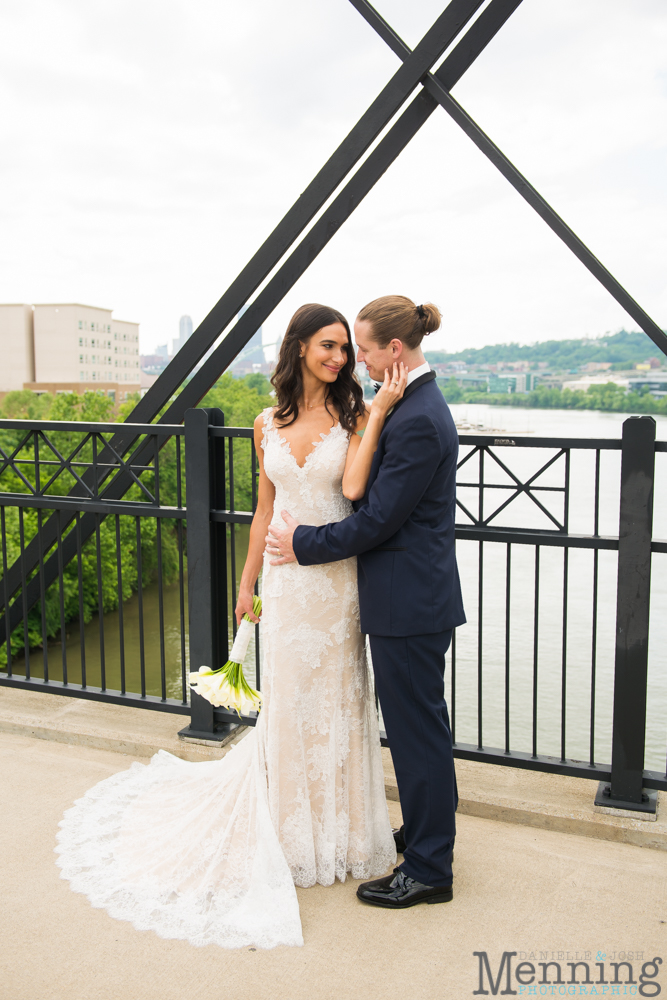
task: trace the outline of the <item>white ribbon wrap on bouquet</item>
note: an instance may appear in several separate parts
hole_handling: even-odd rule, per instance
[[[243,618],[238,629],[229,657],[230,662],[243,664],[249,644],[256,624],[244,618]]]

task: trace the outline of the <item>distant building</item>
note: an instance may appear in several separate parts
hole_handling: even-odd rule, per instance
[[[589,362],[581,366],[581,370],[586,371],[604,371],[609,370],[612,366],[612,362]]]
[[[474,375],[463,372],[459,372],[450,377],[454,377],[458,385],[465,390],[488,392],[488,386],[489,376],[485,374]],[[449,379],[445,377],[441,377],[436,380],[441,387],[445,387]]]
[[[573,380],[564,381],[562,385],[563,390],[568,389],[574,391],[587,391],[590,386],[595,385],[602,385],[612,383],[620,386],[625,389],[629,387],[629,382],[628,378],[623,376],[610,374],[606,375],[592,375]]]
[[[448,376],[437,376],[437,383],[444,390],[452,377],[463,390],[495,393],[526,393],[531,391],[537,386],[538,376],[528,372],[517,373],[512,375],[497,375],[493,373],[481,372],[477,374],[459,373]]]
[[[661,398],[667,395],[667,373],[661,376],[655,375],[638,378],[632,378],[628,380],[628,387],[630,391],[637,392],[648,392],[655,397]]]
[[[182,343],[189,339],[193,332],[193,323],[192,318],[188,315],[183,315],[179,321],[179,337]]]
[[[33,334],[33,307],[27,304],[2,304],[0,308],[0,353],[2,357],[2,364],[0,368],[0,391],[4,392],[23,388],[24,383],[34,381],[35,373],[34,341]]]
[[[188,315],[183,315],[179,321],[179,338],[172,340],[172,356],[178,352],[192,335],[193,331],[193,323],[192,318]]]
[[[449,374],[449,370],[447,365],[443,363],[430,363],[431,369],[435,371],[438,376],[445,377]]]
[[[163,345],[158,345],[155,350],[155,354],[163,358],[165,362],[167,361],[169,356],[168,351],[168,344],[166,343]]]
[[[490,375],[488,381],[488,391],[491,393],[524,393],[531,392],[536,386],[538,380],[536,376],[529,372],[522,372],[514,375]]]
[[[113,319],[111,310],[79,304],[31,304],[0,305],[0,347],[3,359],[0,386],[2,392],[26,388],[37,392],[84,391],[93,387],[106,391],[117,400],[140,390],[139,347],[139,324]]]
[[[161,354],[153,354],[151,355],[140,355],[140,371],[149,375],[158,375],[165,369],[169,359]]]
[[[255,370],[260,371],[266,362],[262,341],[263,335],[263,329],[261,325],[254,334],[246,346],[239,354],[235,360],[230,366],[230,370],[236,375],[246,374]],[[241,311],[238,316],[239,320],[249,308],[246,306]]]

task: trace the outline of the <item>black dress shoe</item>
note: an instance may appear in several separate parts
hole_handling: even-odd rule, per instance
[[[364,902],[383,907],[397,909],[406,908],[424,902],[432,904],[451,901],[453,897],[453,885],[436,887],[428,886],[416,881],[405,874],[400,868],[395,868],[393,874],[378,880],[361,884],[357,890],[357,896]]]
[[[405,852],[406,846],[404,835],[404,825],[402,825],[400,829],[392,829],[394,839],[397,853],[402,854]]]

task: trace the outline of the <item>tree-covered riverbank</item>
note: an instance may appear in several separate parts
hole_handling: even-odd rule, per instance
[[[630,332],[622,330],[614,334],[608,334],[603,337],[543,341],[532,344],[503,343],[490,345],[479,348],[467,348],[457,352],[427,351],[425,357],[431,363],[462,362],[469,366],[482,366],[522,362],[534,369],[545,366],[552,370],[567,371],[589,363],[608,363],[616,370],[628,369],[660,353],[645,333],[638,331]]]
[[[118,560],[120,556],[123,601],[138,590],[137,534],[134,516],[119,516],[120,546],[117,542],[115,517],[101,520],[99,536],[99,560],[95,535],[83,546],[81,565],[82,581],[81,592],[84,622],[88,623],[101,607],[104,613],[117,609],[119,601]],[[100,391],[39,396],[28,390],[7,393],[0,406],[0,417],[15,420],[23,419],[80,422],[123,422],[135,406],[134,398],[121,406],[116,416],[113,401]],[[226,373],[199,405],[222,408],[227,426],[250,427],[258,413],[273,402],[268,381],[261,375],[252,375],[240,380]],[[37,534],[39,514],[35,508],[4,507],[4,559],[10,567],[20,555],[22,529],[25,546]],[[236,441],[234,453],[234,501],[238,510],[252,510],[251,454],[249,441]],[[160,503],[170,506],[177,503],[178,484],[175,441],[168,441],[160,453]],[[142,586],[157,579],[157,519],[141,517],[141,548]],[[161,545],[162,573],[165,584],[174,581],[178,572],[177,521],[162,518]],[[65,623],[79,618],[79,566],[75,559],[63,571],[63,598]],[[54,639],[60,635],[60,589],[56,581],[47,590],[44,609],[46,639]],[[84,438],[83,431],[49,431],[48,436],[61,455],[68,456]],[[43,643],[42,610],[38,605],[28,613],[28,641],[30,649],[40,649]],[[0,479],[2,492],[26,493],[26,484],[15,472],[5,468]],[[0,430],[0,446],[6,454],[12,454],[26,433],[21,429]],[[65,496],[77,481],[65,468],[46,493]],[[22,652],[25,643],[22,623],[11,635],[12,656]],[[91,461],[93,445],[88,441],[77,454],[77,461]],[[132,486],[125,499],[137,501],[146,500],[139,486]],[[151,492],[154,485],[153,472],[143,473],[142,480]],[[32,460],[32,439],[17,457]],[[34,484],[33,465],[21,465],[22,473]],[[0,646],[0,666],[7,663],[6,645]],[[55,458],[43,444],[40,458]],[[185,497],[185,476],[182,462],[181,496]],[[40,517],[44,524],[51,513],[44,511]],[[98,589],[98,565],[103,585]],[[187,555],[187,521],[184,534]]]
[[[586,392],[538,385],[536,389],[527,393],[492,393],[463,390],[453,377],[443,387],[443,393],[448,403],[481,403],[490,405],[545,409],[572,409],[630,413],[667,415],[667,397],[657,398],[649,393],[626,392],[624,388],[614,383],[591,385]]]

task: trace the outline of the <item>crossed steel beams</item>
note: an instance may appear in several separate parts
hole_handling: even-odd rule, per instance
[[[429,73],[423,83],[426,90],[444,109],[560,238],[648,335],[662,352],[667,354],[667,336],[582,242],[530,183],[506,157],[450,94],[438,77]],[[412,52],[408,47],[366,0],[349,0],[352,4],[400,58],[406,60]]]
[[[482,5],[485,0],[452,0],[412,53],[366,0],[350,0],[404,62],[393,77],[185,345],[130,415],[131,423],[146,423],[155,419],[213,344],[284,256],[421,82],[423,87],[234,326],[222,342],[161,416],[160,423],[181,423],[186,409],[197,404],[379,179],[439,105],[444,108],[662,350],[667,354],[667,337],[594,256],[448,93],[519,5],[522,0],[492,0],[433,76],[429,71]],[[121,499],[133,481],[125,472],[119,472],[104,491],[105,500]],[[128,451],[137,440],[136,430],[126,424],[111,441],[117,456]],[[17,561],[8,573],[7,592],[13,595],[21,584],[21,567]],[[43,526],[46,550],[56,542],[55,518]],[[26,548],[25,566],[36,566],[39,556],[35,539]],[[93,518],[84,514],[79,523],[84,541],[94,531]],[[64,558],[73,557],[76,543],[72,531],[63,541]],[[48,586],[58,573],[55,555],[44,566]],[[148,464],[141,445],[128,461],[133,465]],[[12,629],[23,612],[16,601],[9,615]],[[29,607],[39,598],[38,588],[31,588]],[[0,642],[4,637],[4,619],[0,621]],[[71,493],[80,497],[82,487],[77,487]]]
[[[483,4],[485,0],[453,0],[266,241],[131,414],[130,421],[144,423],[154,419],[222,332],[345,178],[460,31]],[[159,423],[181,423],[186,409],[197,404],[256,331],[437,107],[437,103],[422,89],[267,285],[196,374],[161,415]],[[446,59],[436,75],[450,86],[459,80],[522,0],[493,0]],[[26,548],[23,568],[19,560],[8,570],[6,592],[11,596],[21,587],[22,575],[40,561],[36,538]],[[112,442],[117,454],[127,451],[138,438],[131,425],[120,427]],[[132,483],[127,475],[119,472],[104,492],[104,499],[120,499]],[[95,519],[85,513],[78,521],[83,542],[95,531]],[[54,517],[43,528],[43,541],[46,551],[57,542]],[[76,553],[76,539],[72,531],[62,542],[63,558],[68,561]],[[44,578],[48,585],[57,577],[58,563],[53,555],[44,565]],[[26,595],[10,609],[10,629],[21,620]],[[28,608],[40,598],[36,578],[28,582]],[[131,465],[148,464],[141,445],[130,458]],[[5,622],[0,619],[0,642],[4,640]],[[81,489],[74,488],[72,495],[81,496]]]

